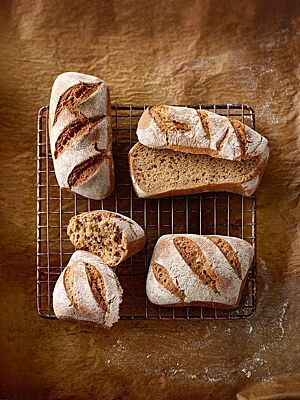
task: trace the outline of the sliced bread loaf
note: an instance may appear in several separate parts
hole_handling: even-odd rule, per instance
[[[267,163],[269,153],[268,150],[261,155],[248,160],[240,161],[234,161],[221,159],[199,154],[191,154],[165,149],[155,149],[147,147],[138,142],[131,149],[129,153],[129,164],[131,177],[135,191],[138,197],[145,198],[149,198],[198,193],[212,191],[225,191],[237,193],[249,196],[255,192],[258,186]]]
[[[53,294],[53,306],[55,314],[57,318],[66,320],[88,322],[104,327],[110,327],[119,320],[119,308],[122,301],[122,297],[123,291],[115,274],[112,269],[103,263],[100,258],[89,252],[83,251],[76,251],[72,256],[68,264],[59,277],[56,283]]]
[[[215,235],[204,236],[191,234],[173,234],[160,237],[154,249],[147,278],[146,289],[149,300],[154,304],[166,306],[198,305],[203,306],[225,308],[232,308],[237,306],[241,297],[247,275],[253,259],[253,247],[247,242],[239,238]]]
[[[111,267],[115,267],[123,261],[143,248],[145,243],[145,234],[142,228],[133,220],[120,214],[108,211],[95,210],[97,211],[86,212],[72,217],[68,225],[67,232],[71,241],[77,250],[87,250],[95,254],[101,258],[103,262]]]

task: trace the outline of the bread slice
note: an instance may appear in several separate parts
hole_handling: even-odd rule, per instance
[[[131,149],[129,153],[129,164],[131,177],[135,191],[138,197],[145,198],[152,198],[215,191],[226,191],[249,196],[253,194],[258,186],[267,163],[269,152],[267,151],[260,156],[244,161],[233,161],[216,158],[211,157],[207,155],[191,154],[165,149],[155,149],[147,147],[138,142]]]
[[[68,264],[59,277],[56,283],[53,293],[53,308],[57,318],[72,321],[81,321],[95,324],[102,327],[110,327],[119,320],[119,308],[122,301],[122,297],[123,291],[120,285],[117,277],[111,268],[103,263],[101,259],[89,252],[83,251],[76,251],[72,256]]]
[[[101,258],[103,262],[111,267],[115,267],[123,261],[143,248],[145,243],[145,234],[142,228],[134,221],[120,214],[108,211],[96,210],[97,211],[86,212],[72,217],[68,225],[67,232],[71,241],[77,250],[87,250],[95,254]]]
[[[235,308],[240,301],[248,272],[251,266],[254,254],[253,248],[247,241],[234,237],[215,235],[173,234],[161,236],[155,245],[148,273],[146,286],[147,296],[152,303],[163,306],[179,306],[190,305],[223,308]]]
[[[161,149],[166,148],[189,153],[200,154],[207,154],[213,157],[238,161],[250,159],[257,156],[260,156],[268,150],[268,140],[260,134],[238,120],[233,118],[219,115],[210,111],[183,107],[162,105],[148,108],[144,111],[138,123],[137,134],[139,141],[144,145],[148,147]]]

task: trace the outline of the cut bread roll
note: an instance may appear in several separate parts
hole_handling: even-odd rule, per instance
[[[120,214],[108,211],[97,210],[97,211],[86,212],[72,217],[68,225],[67,232],[73,245],[78,249],[87,250],[99,256],[103,262],[111,267],[115,267],[123,261],[142,249],[145,243],[145,234],[142,228],[136,222],[129,218]]]
[[[244,240],[234,237],[213,235],[205,236],[190,234],[174,234],[161,236],[155,247],[152,257],[147,278],[146,289],[149,300],[155,304],[165,306],[176,306],[189,305],[225,308],[235,308],[240,301],[248,272],[253,260],[254,251],[252,246]]]
[[[89,198],[97,200],[107,198],[114,189],[114,178],[112,150],[111,108],[110,104],[109,89],[104,81],[94,76],[73,72],[67,72],[58,76],[55,81],[51,93],[49,113],[49,126],[51,150],[56,177],[60,187],[65,188]]]
[[[123,291],[115,274],[112,269],[103,263],[100,258],[89,252],[83,251],[76,251],[72,256],[68,264],[59,277],[56,283],[53,294],[53,308],[57,318],[72,321],[79,321],[92,323],[104,327],[110,327],[119,320],[119,308],[122,301],[122,295]]]
[[[209,111],[184,107],[162,105],[148,108],[144,111],[138,123],[137,134],[139,141],[144,145],[153,148],[157,148],[161,149],[166,148],[189,153],[202,154],[207,154],[213,157],[237,161],[242,160],[247,160],[264,154],[268,152],[268,143],[267,139],[249,127],[236,119],[225,117]]]
[[[165,197],[167,196],[191,194],[214,191],[226,191],[249,196],[255,192],[260,182],[262,175],[267,164],[269,154],[268,149],[261,155],[248,160],[240,161],[231,161],[199,154],[189,154],[166,149],[155,149],[147,147],[138,142],[131,149],[129,153],[129,161],[130,173],[134,189],[138,197],[145,198]]]

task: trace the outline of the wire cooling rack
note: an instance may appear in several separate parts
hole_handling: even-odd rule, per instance
[[[118,276],[124,291],[123,301],[120,312],[120,319],[144,320],[153,319],[238,319],[251,317],[255,313],[256,299],[256,251],[252,267],[249,273],[240,305],[235,310],[227,310],[197,307],[158,307],[147,300],[145,289],[146,275],[155,243],[161,235],[173,233],[215,234],[236,236],[249,241],[256,250],[256,216],[255,195],[248,197],[226,193],[207,193],[199,195],[183,196],[159,199],[140,199],[136,197],[131,184],[128,165],[128,151],[137,140],[135,133],[138,120],[146,106],[116,105],[112,107],[113,145],[116,179],[116,185],[113,194],[107,199],[100,201],[91,200],[59,188],[55,177],[50,149],[48,131],[48,106],[42,107],[38,114],[37,159],[37,308],[39,316],[47,318],[55,318],[52,306],[52,292],[59,275],[68,262],[74,250],[66,232],[68,222],[72,216],[82,212],[98,209],[104,209],[118,212],[132,218],[142,226],[146,233],[146,246],[143,250],[120,265],[118,269]],[[197,105],[193,108],[201,108],[238,119],[254,128],[255,120],[253,109],[246,105],[234,104],[220,105]]]

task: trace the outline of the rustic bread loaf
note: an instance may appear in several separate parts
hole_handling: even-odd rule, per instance
[[[55,81],[51,93],[49,113],[49,121],[50,143],[55,172],[60,187],[65,188],[89,198],[97,200],[107,198],[114,189],[114,174],[113,170],[111,113],[109,91],[105,82],[97,77],[73,72],[67,72],[58,76]]]
[[[268,143],[267,139],[243,123],[235,119],[225,117],[209,111],[184,107],[161,105],[163,106],[154,106],[146,109],[139,120],[137,131],[137,135],[140,142],[144,145],[153,148],[166,148],[189,153],[202,154],[207,154],[214,157],[231,160],[247,160],[259,156],[268,152]]]
[[[221,159],[199,154],[189,154],[166,149],[153,149],[145,146],[138,142],[131,149],[129,153],[129,159],[130,173],[134,189],[138,197],[145,198],[163,197],[177,195],[190,194],[213,191],[226,191],[249,196],[255,192],[259,184],[268,159],[268,151],[260,156],[255,157],[249,160],[239,161],[233,161]]]
[[[80,321],[92,323],[104,327],[111,327],[119,318],[119,307],[122,301],[122,295],[123,291],[115,274],[112,269],[103,263],[100,258],[90,252],[82,251],[76,251],[72,256],[68,264],[59,277],[56,283],[53,294],[53,308],[57,318],[73,321]]]
[[[194,305],[225,308],[233,308],[237,306],[240,300],[248,271],[252,263],[254,251],[252,246],[244,240],[234,237],[213,235],[205,236],[190,234],[174,234],[161,236],[155,247],[152,257],[147,278],[146,289],[148,298],[152,303],[165,306],[176,305]]]
[[[142,249],[145,243],[145,234],[142,228],[133,220],[120,214],[108,211],[102,211],[98,210],[96,211],[86,212],[75,216],[71,219],[68,225],[67,232],[73,245],[78,249],[87,250],[99,256],[103,262],[111,267],[115,267],[123,261]]]

